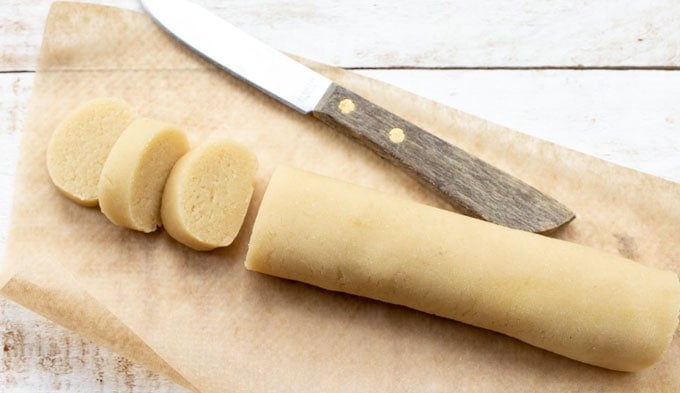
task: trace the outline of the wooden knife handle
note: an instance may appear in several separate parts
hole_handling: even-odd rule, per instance
[[[404,168],[422,182],[430,186],[454,206],[469,215],[514,228],[535,232],[548,232],[573,219],[574,214],[558,202],[519,180],[454,146],[381,107],[338,85],[333,84],[314,110],[313,115],[328,124],[332,125],[376,152],[384,158]]]

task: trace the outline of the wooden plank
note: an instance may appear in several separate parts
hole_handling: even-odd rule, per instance
[[[342,67],[567,67],[680,67],[680,24],[680,3],[672,0],[652,0],[641,2],[622,2],[611,0],[576,3],[566,0],[548,2],[537,0],[519,0],[511,5],[499,0],[462,0],[454,2],[436,0],[383,2],[312,0],[274,0],[244,1],[196,0],[231,22],[273,46],[290,53]],[[0,47],[2,51],[0,70],[34,70],[44,20],[51,0],[5,0],[0,15]],[[137,0],[91,1],[140,10]]]
[[[48,4],[44,1],[21,2],[20,0],[12,0],[4,2],[0,17],[0,71],[8,71],[34,69],[41,40],[42,29],[47,13]]]
[[[178,393],[187,391],[168,380],[65,329],[7,300],[0,298],[0,333],[3,349],[0,353],[0,390],[6,393],[37,392],[155,392]]]
[[[14,74],[0,74],[0,265],[4,255],[10,218],[10,212],[13,195],[13,188],[21,134],[30,96],[30,90],[33,84],[34,75],[30,73],[18,73]]]
[[[0,10],[0,72],[7,71],[19,71],[34,70],[42,39],[43,28],[50,6],[56,0],[3,0],[3,4]],[[138,2],[134,0],[102,0],[100,1],[89,1],[98,3],[133,9],[140,9]]]
[[[615,163],[680,183],[680,107],[675,103],[680,93],[680,72],[674,71],[535,70],[446,70],[442,71],[420,70],[365,70],[360,73],[401,87],[453,107],[523,132]]]

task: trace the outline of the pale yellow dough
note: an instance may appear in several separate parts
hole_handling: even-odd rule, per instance
[[[110,221],[118,225],[145,232],[152,232],[161,225],[160,213],[161,199],[165,182],[175,162],[189,150],[189,143],[184,133],[174,126],[151,119],[143,118],[136,120],[127,127],[113,147],[103,167],[98,185],[100,209]]]
[[[253,185],[258,165],[256,157],[246,148],[229,141],[212,141],[204,144],[192,150],[180,159],[172,169],[163,193],[161,213],[164,228],[173,238],[186,245],[197,250],[209,250],[230,245],[242,226],[253,192]]]
[[[544,349],[587,363],[616,370],[637,371],[657,362],[669,346],[677,326],[680,306],[680,286],[676,273],[654,269],[626,259],[560,240],[510,229],[317,175],[281,167],[273,175],[260,207],[251,238],[245,265],[251,270],[308,283],[327,289],[355,294],[409,307],[503,333]]]
[[[47,168],[52,181],[63,194],[75,202],[85,206],[96,206],[98,202],[98,193],[97,186],[103,165],[112,147],[122,132],[134,119],[133,112],[125,101],[118,99],[101,98],[84,103],[73,111],[57,126],[50,139],[47,150]]]

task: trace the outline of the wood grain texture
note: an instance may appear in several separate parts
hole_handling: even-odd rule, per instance
[[[105,349],[7,300],[0,298],[0,335],[3,349],[0,353],[0,391],[7,393],[14,392],[122,392],[132,393],[143,392],[155,392],[178,393],[186,391],[163,377],[153,373],[112,352]]]
[[[14,195],[13,188],[18,157],[21,132],[29,101],[31,87],[33,83],[34,75],[27,73],[16,73],[12,74],[0,74],[0,259],[5,253],[5,245],[7,241],[7,232],[9,227],[11,206]]]
[[[0,12],[0,72],[15,71],[34,71],[42,38],[43,28],[50,6],[56,0],[4,0]],[[93,2],[125,8],[142,10],[136,0],[100,0]]]
[[[541,233],[551,231],[572,220],[575,215],[559,202],[525,183],[473,156],[343,87],[333,84],[314,110],[313,115],[366,146],[384,158],[404,169],[421,182],[428,186],[459,210],[467,214],[512,228]]]
[[[680,17],[680,4],[672,0],[656,0],[633,2],[610,0],[595,2],[562,0],[550,2],[523,0],[509,4],[496,0],[486,0],[369,2],[358,0],[339,1],[281,0],[236,1],[197,0],[234,24],[279,49],[321,62],[343,67],[555,67],[666,67],[677,68],[680,64],[679,33],[675,23]],[[43,24],[51,0],[5,0],[0,18],[0,47],[2,51],[0,70],[33,69]],[[132,0],[89,0],[93,2],[140,10],[139,2]]]

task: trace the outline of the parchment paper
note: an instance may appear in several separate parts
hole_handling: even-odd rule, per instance
[[[144,15],[107,7],[69,3],[54,4],[47,23],[31,108],[24,133],[7,253],[5,295],[120,350],[126,356],[138,353],[137,360],[203,392],[246,391],[583,391],[678,391],[680,387],[680,342],[678,331],[665,358],[647,371],[631,374],[610,371],[569,360],[501,335],[404,308],[245,271],[243,263],[250,231],[266,183],[275,166],[283,163],[375,188],[439,207],[447,205],[406,175],[362,147],[315,120],[302,116],[210,65],[170,39]],[[254,150],[261,163],[253,202],[242,232],[231,247],[208,253],[195,252],[170,239],[163,230],[147,235],[113,226],[97,210],[79,207],[60,195],[48,179],[44,157],[48,138],[58,121],[81,101],[103,95],[125,98],[143,115],[176,123],[186,130],[193,145],[211,138],[230,138]],[[680,185],[618,167],[516,132],[369,79],[326,66],[313,66],[347,87],[558,198],[577,213],[577,219],[553,236],[622,255],[648,265],[680,272]],[[54,294],[59,306],[48,307],[45,294]]]

